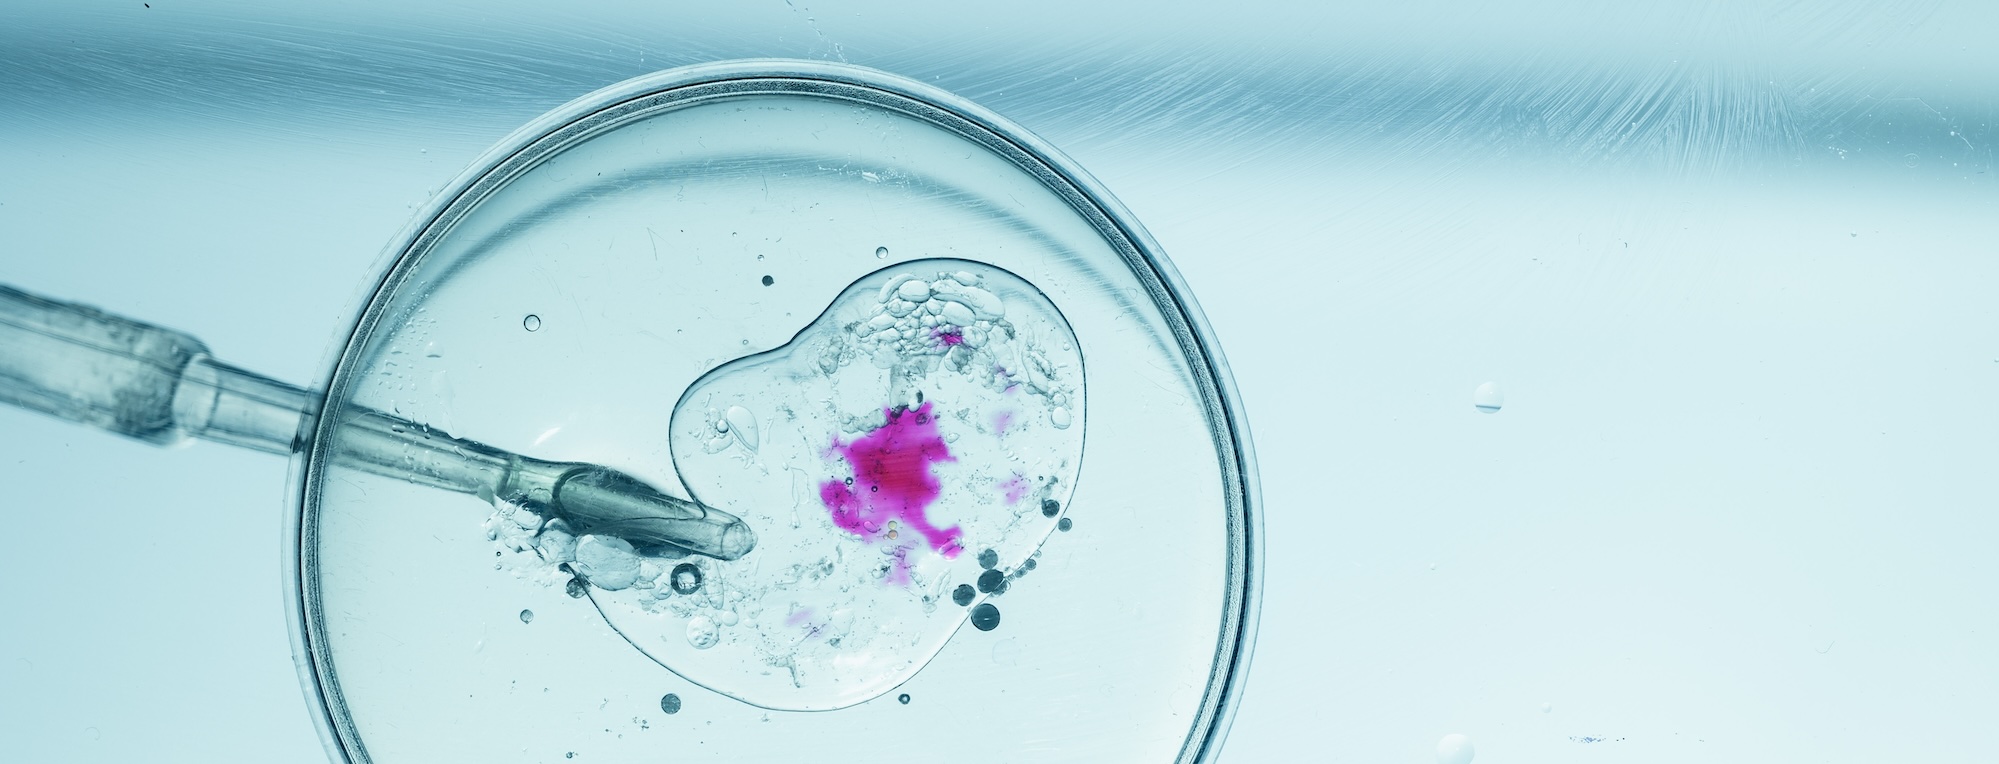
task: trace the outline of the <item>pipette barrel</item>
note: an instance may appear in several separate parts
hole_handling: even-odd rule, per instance
[[[324,396],[213,360],[204,344],[191,336],[74,304],[53,301],[0,285],[0,401],[156,444],[173,446],[198,438],[285,456],[303,450],[322,411]],[[579,533],[620,536],[640,548],[693,552],[723,559],[737,559],[754,548],[755,536],[739,518],[659,491],[635,478],[602,466],[541,460],[515,454],[378,411],[350,406],[338,407],[331,452],[335,463],[389,477],[527,508],[549,520],[561,519]]]

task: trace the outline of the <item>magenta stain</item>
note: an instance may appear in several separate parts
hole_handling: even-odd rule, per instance
[[[993,432],[996,437],[1003,437],[1012,424],[1014,416],[1013,412],[1009,411],[1002,411],[993,415],[992,422],[992,426]]]
[[[962,345],[964,339],[961,327],[953,326],[941,326],[932,329],[932,337],[946,347]]]
[[[999,486],[1008,505],[1015,505],[1027,494],[1031,487],[1023,474],[1015,473],[1006,480],[1001,482]]]
[[[820,496],[837,527],[869,540],[891,520],[899,521],[903,530],[915,533],[947,559],[954,559],[961,550],[959,527],[937,528],[927,516],[927,510],[941,493],[941,486],[931,469],[934,464],[955,461],[931,416],[934,402],[926,402],[914,410],[901,407],[886,409],[887,423],[847,444],[834,439],[827,453],[844,459],[852,471],[852,483],[836,478],[821,483]],[[890,553],[896,557],[890,576],[890,583],[907,583],[907,546]]]
[[[786,620],[786,625],[795,627],[804,625],[812,620],[813,609],[809,608],[805,608],[791,613]]]

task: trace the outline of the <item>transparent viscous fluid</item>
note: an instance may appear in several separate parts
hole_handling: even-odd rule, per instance
[[[1178,760],[1199,724],[1227,626],[1229,496],[1204,395],[1157,291],[1073,204],[993,150],[913,116],[854,101],[796,95],[739,95],[665,109],[599,131],[510,176],[401,265],[332,405],[366,405],[539,458],[599,463],[746,518],[760,538],[756,551],[729,564],[548,531],[522,515],[327,464],[307,516],[320,633],[339,685],[334,711],[374,761],[654,758],[789,761],[810,750],[840,761],[937,750],[969,762],[1017,761],[1029,749],[1049,760]],[[883,503],[869,480],[896,476],[901,499],[927,495],[917,471],[875,469],[869,454],[922,453],[932,437],[944,447],[916,460],[936,483],[929,502]],[[662,716],[664,695],[681,698],[679,713]]]

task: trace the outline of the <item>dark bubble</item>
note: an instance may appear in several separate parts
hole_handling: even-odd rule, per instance
[[[985,593],[994,594],[1004,593],[1007,587],[1007,581],[1003,573],[997,570],[986,570],[977,580],[977,586],[978,590]]]
[[[965,606],[970,604],[975,597],[977,592],[970,584],[961,584],[954,589],[952,593],[952,598],[955,603],[960,606]]]
[[[990,603],[982,603],[973,609],[970,616],[971,623],[980,631],[990,631],[998,627],[1001,619],[1000,613],[997,607]]]
[[[854,482],[853,477],[848,477],[844,479],[844,485],[848,486],[852,486]]]
[[[671,572],[669,580],[670,586],[676,593],[684,595],[692,594],[700,590],[703,582],[703,575],[699,567],[692,563],[679,563]]]
[[[1065,517],[1059,521],[1057,527],[1059,531],[1069,531],[1073,528],[1073,523],[1071,519]]]
[[[1031,557],[1024,561],[1023,566],[1026,570],[1033,570],[1037,568],[1038,564],[1036,558]]]
[[[898,700],[901,704],[908,705],[911,701],[911,696],[907,693],[898,695]]]
[[[992,569],[996,567],[998,562],[998,556],[995,550],[987,549],[979,553],[977,560],[980,566],[984,569]]]
[[[677,694],[670,693],[663,696],[660,701],[660,707],[663,712],[670,715],[678,713],[682,707],[682,701]]]
[[[773,277],[769,275],[762,276],[761,283],[765,286],[769,286],[773,285],[774,281]]]
[[[531,623],[534,618],[534,612],[530,609],[522,609],[519,614],[519,618],[523,624]]]
[[[1060,503],[1053,499],[1044,499],[1041,504],[1041,510],[1045,517],[1055,517],[1060,511]]]
[[[568,595],[573,598],[581,598],[585,596],[587,592],[586,583],[580,578],[572,578],[565,584],[565,590]]]
[[[879,492],[879,486],[877,485],[870,485],[870,492]]]

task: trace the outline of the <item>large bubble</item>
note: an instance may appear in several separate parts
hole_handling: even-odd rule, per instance
[[[723,364],[685,390],[668,425],[673,464],[693,499],[742,517],[758,533],[758,549],[734,563],[696,557],[677,560],[588,537],[539,544],[549,565],[571,559],[606,618],[641,651],[695,683],[762,707],[796,710],[836,709],[878,697],[905,681],[937,653],[973,612],[1004,592],[1064,516],[1079,471],[1084,437],[1084,361],[1072,329],[1044,294],[1013,273],[971,261],[934,259],[909,262],[869,274],[843,290],[827,309],[783,347]],[[698,568],[699,589],[683,594],[687,565]],[[997,570],[1001,583],[961,593]]]

